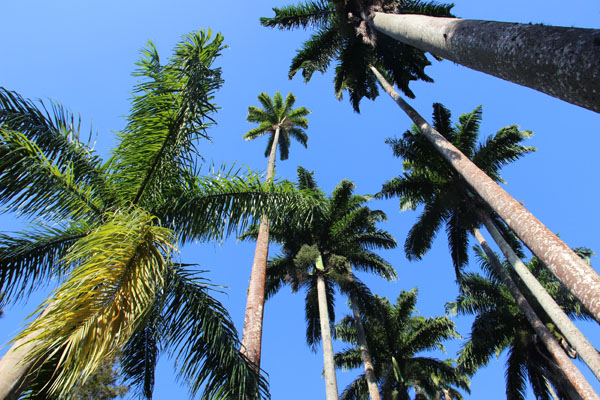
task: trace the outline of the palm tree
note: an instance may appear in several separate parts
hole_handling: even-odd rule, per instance
[[[349,7],[360,6],[361,2],[351,2],[323,1],[309,2],[303,5],[275,9],[275,18],[261,18],[262,25],[284,29],[313,27],[319,29],[295,56],[290,69],[290,78],[301,68],[307,81],[315,71],[325,72],[334,59],[338,59],[335,81],[336,92],[339,98],[344,90],[348,90],[354,107],[358,112],[358,104],[363,97],[374,99],[378,94],[376,80],[390,96],[420,129],[421,133],[435,146],[437,150],[463,177],[477,194],[500,216],[521,239],[586,306],[600,323],[600,304],[595,293],[600,292],[600,276],[588,266],[563,242],[521,205],[483,172],[410,106],[393,88],[393,83],[410,96],[406,89],[407,83],[414,78],[415,65],[419,65],[418,58],[405,56],[410,49],[415,50],[409,46],[402,50],[399,43],[390,42],[367,34],[370,28]],[[385,6],[399,13],[424,14],[439,16],[449,16],[451,6],[429,2],[412,1],[408,2],[395,1]],[[396,54],[405,54],[402,65],[392,61],[400,56]],[[375,46],[375,50],[364,50],[369,46]],[[386,77],[393,80],[391,85]]]
[[[371,250],[378,248],[388,249],[396,246],[396,242],[388,232],[376,228],[376,223],[387,219],[381,210],[371,210],[364,205],[370,198],[353,194],[354,185],[346,180],[339,183],[330,197],[326,197],[318,188],[312,174],[300,167],[298,171],[298,189],[324,203],[313,215],[312,220],[304,223],[293,222],[297,217],[293,215],[288,215],[289,221],[272,225],[271,240],[282,244],[282,254],[270,261],[267,271],[266,296],[271,297],[285,284],[290,285],[294,293],[304,287],[306,294],[307,343],[314,349],[318,341],[322,340],[325,369],[327,399],[337,399],[338,394],[334,368],[331,335],[331,321],[335,319],[334,310],[334,288],[338,287],[343,293],[349,295],[353,310],[364,310],[370,303],[371,293],[352,272],[351,268],[375,273],[389,280],[395,279],[396,274],[392,266]],[[241,238],[256,237],[258,231],[255,227]],[[365,345],[363,354],[368,358],[368,351]]]
[[[549,26],[538,24],[523,24],[489,21],[467,20],[428,13],[433,6],[433,2],[414,0],[406,1],[398,0],[374,1],[316,0],[275,10],[276,16],[287,23],[290,16],[301,16],[303,23],[319,25],[333,22],[343,31],[368,45],[378,47],[380,42],[392,38],[407,46],[413,46],[436,57],[444,58],[459,64],[542,92],[593,111],[600,112],[598,73],[596,66],[600,63],[600,50],[597,45],[600,35],[600,30]],[[413,12],[420,7],[424,12]]]
[[[487,364],[492,357],[508,349],[508,358],[506,362],[506,397],[511,400],[525,399],[527,379],[537,399],[549,399],[554,389],[559,398],[574,399],[581,398],[564,375],[564,371],[543,344],[538,333],[534,330],[509,289],[493,265],[496,261],[479,252],[479,258],[488,278],[475,274],[466,274],[463,278],[457,302],[447,304],[448,309],[454,313],[476,315],[472,325],[470,339],[462,348],[459,359],[459,366],[471,375],[479,368]],[[571,318],[591,319],[591,315],[585,309],[541,264],[535,257],[526,265],[541,283],[552,295]],[[565,342],[564,337],[539,306],[533,301],[536,313],[543,317],[543,321],[557,340]],[[512,275],[506,264],[500,267],[504,274]],[[521,287],[521,281],[514,275],[513,280]],[[596,394],[592,391],[591,398],[597,398]]]
[[[137,75],[142,79],[135,89],[131,114],[110,159],[104,163],[80,138],[79,120],[59,106],[39,107],[15,93],[0,89],[0,200],[5,210],[33,220],[35,228],[14,234],[0,234],[0,289],[9,301],[16,301],[55,276],[62,281],[58,288],[38,309],[45,311],[15,338],[15,343],[0,363],[0,398],[18,397],[44,369],[51,368],[52,380],[44,387],[59,398],[92,373],[106,359],[122,352],[123,373],[145,397],[151,397],[158,352],[164,349],[177,359],[180,377],[190,384],[191,394],[203,392],[203,398],[266,398],[268,385],[245,356],[241,355],[235,328],[225,308],[211,296],[211,284],[183,264],[173,262],[175,246],[195,240],[219,239],[227,232],[243,227],[264,213],[270,216],[288,200],[299,199],[290,186],[263,186],[256,175],[241,176],[219,170],[214,176],[196,176],[196,138],[208,138],[206,128],[211,125],[215,105],[210,101],[222,82],[220,70],[212,65],[223,48],[223,36],[198,31],[184,37],[167,63],[161,64],[156,48],[150,43],[138,65]]]
[[[463,399],[455,387],[469,392],[469,379],[452,365],[452,360],[444,361],[416,354],[435,349],[444,350],[443,341],[461,337],[456,331],[453,321],[446,317],[426,318],[414,315],[417,296],[416,288],[408,292],[402,291],[393,306],[386,298],[378,298],[374,308],[363,315],[367,342],[372,352],[373,362],[378,385],[383,400],[409,399],[409,390],[414,389],[419,399],[433,399],[441,395],[448,396],[453,399]],[[346,317],[336,326],[335,337],[354,345],[335,355],[336,364],[339,368],[352,369],[360,365],[360,349],[356,346],[357,332],[352,318]],[[343,400],[366,399],[365,375],[361,376],[348,385],[342,395]]]
[[[311,112],[304,107],[293,108],[296,99],[290,92],[284,102],[280,93],[278,91],[272,100],[266,93],[261,93],[258,98],[262,105],[263,109],[252,106],[248,108],[247,121],[260,124],[259,126],[251,130],[244,135],[244,140],[253,140],[266,134],[270,135],[265,154],[268,159],[266,179],[267,184],[271,183],[274,175],[276,153],[279,145],[280,160],[286,160],[289,154],[290,138],[294,138],[306,148],[308,139],[304,129],[308,128],[306,116]],[[248,292],[248,297],[245,315],[242,342],[242,351],[256,366],[260,367],[263,317],[264,307],[264,291],[268,253],[269,231],[269,220],[263,215],[260,226],[253,263]]]
[[[461,269],[468,261],[468,237],[471,232],[479,239],[480,235],[476,228],[483,222],[501,247],[512,253],[515,269],[544,308],[581,354],[595,373],[600,362],[600,358],[595,350],[538,282],[533,278],[527,269],[516,264],[520,261],[494,223],[494,218],[485,205],[471,190],[464,180],[456,174],[419,133],[414,126],[412,131],[407,131],[401,139],[388,140],[396,156],[403,157],[407,173],[384,184],[381,195],[386,197],[401,196],[401,206],[412,208],[424,203],[425,207],[418,221],[410,230],[405,243],[405,250],[409,258],[420,258],[430,247],[437,230],[446,222],[449,244],[457,277],[460,281]],[[529,136],[529,132],[520,132],[516,126],[505,127],[482,145],[476,146],[481,114],[481,107],[460,117],[460,124],[453,128],[450,121],[450,112],[439,104],[434,104],[434,117],[436,128],[475,162],[488,175],[501,182],[500,169],[504,164],[515,160],[535,149],[520,145],[521,140]],[[503,229],[506,236],[510,239],[510,235]],[[542,326],[533,320],[534,324]]]

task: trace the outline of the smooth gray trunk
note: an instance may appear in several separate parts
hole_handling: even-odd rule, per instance
[[[323,351],[324,367],[324,374],[326,390],[326,400],[338,400],[338,391],[336,374],[335,370],[334,357],[331,331],[325,282],[323,276],[319,271],[324,271],[324,267],[322,258],[319,254],[316,264],[317,270],[319,270],[317,278],[317,290],[319,314]]]
[[[600,355],[596,350],[560,307],[537,280],[527,267],[515,253],[502,236],[489,216],[484,211],[478,211],[479,217],[494,240],[501,250],[504,255],[509,261],[517,274],[542,308],[564,336],[569,343],[577,351],[579,355],[598,379],[600,380]]]
[[[596,399],[600,399],[591,386],[576,367],[553,336],[534,311],[506,270],[501,265],[499,261],[478,229],[474,229],[473,233],[482,248],[490,260],[492,266],[502,281],[509,289],[520,309],[546,348],[554,358],[568,380],[584,400]]]
[[[542,92],[576,105],[595,111],[600,113],[600,29],[591,29],[560,27],[537,24],[524,24],[436,17],[410,14],[389,14],[376,12],[371,25],[378,31],[400,41],[472,69],[486,73]]]
[[[379,390],[377,384],[377,380],[375,376],[372,360],[366,341],[366,337],[359,308],[358,307],[354,297],[351,295],[351,302],[357,335],[358,343],[361,353],[369,393],[371,400],[380,400]]]
[[[371,66],[372,71],[384,89],[419,128],[421,132],[474,190],[505,222],[513,231],[567,288],[576,296],[600,324],[600,276],[564,243],[520,204],[482,171],[469,159],[430,125],[411,106],[406,103],[375,67]]]
[[[260,223],[255,252],[252,267],[248,292],[241,346],[241,350],[255,366],[260,369],[265,294],[266,270],[268,257],[269,237],[269,222],[267,217],[263,216]],[[280,129],[277,125],[268,161],[266,179],[266,183],[271,182],[274,174],[276,153],[279,137]]]

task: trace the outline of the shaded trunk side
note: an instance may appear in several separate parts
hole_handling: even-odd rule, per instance
[[[328,308],[327,296],[324,277],[321,272],[324,271],[324,267],[321,254],[316,261],[317,275],[317,290],[319,314],[323,351],[324,367],[324,372],[326,391],[326,400],[338,400],[338,391],[334,360],[331,330]]]
[[[248,357],[248,359],[256,365],[257,369],[260,368],[265,295],[266,269],[268,257],[269,239],[269,222],[267,217],[263,215],[259,228],[248,290],[247,301],[241,347],[241,352]],[[275,131],[267,166],[266,183],[271,182],[274,174],[276,153],[280,130],[278,126]]]
[[[369,393],[371,400],[380,400],[379,390],[377,384],[377,380],[375,376],[372,359],[367,345],[365,332],[360,312],[355,297],[351,296],[351,302],[357,335],[357,339],[360,350],[366,377]]]
[[[499,261],[478,229],[473,229],[473,233],[482,248],[490,260],[492,266],[502,281],[509,289],[520,309],[546,348],[555,360],[571,384],[584,400],[596,399],[600,398],[563,350],[559,343],[555,340],[548,328],[542,322],[508,273],[501,265]]]
[[[389,14],[376,12],[371,24],[376,30],[397,40],[469,68],[479,71],[531,88],[576,105],[595,111],[600,113],[600,29],[573,28],[550,26],[539,24],[524,24],[424,16],[425,15]]]
[[[549,269],[584,305],[600,324],[600,276],[563,242],[488,176],[482,171],[469,159],[422,118],[411,106],[406,103],[375,67],[371,66],[372,71],[384,89],[419,128],[422,133],[434,146],[440,153],[490,207],[497,213],[516,234]]]
[[[596,350],[560,307],[533,275],[527,267],[515,253],[502,236],[489,216],[489,215],[478,209],[478,216],[504,255],[509,261],[517,274],[542,308],[564,336],[571,346],[573,346],[583,360],[598,379],[600,380],[600,355]]]

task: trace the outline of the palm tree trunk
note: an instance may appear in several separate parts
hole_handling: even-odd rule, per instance
[[[584,305],[600,324],[600,276],[563,242],[488,176],[430,125],[410,106],[406,103],[375,67],[371,66],[372,71],[384,89],[419,128],[422,133],[489,206],[498,214],[517,235],[550,270]]]
[[[600,29],[590,29],[547,26],[540,24],[526,24],[433,17],[423,15],[391,14],[376,12],[371,25],[378,31],[400,41],[467,67],[537,90],[571,103],[600,113]]]
[[[370,397],[371,400],[380,400],[379,390],[377,384],[377,380],[375,376],[372,360],[367,344],[364,328],[361,317],[355,297],[350,297],[357,334],[358,344],[360,349]]]
[[[269,238],[269,222],[267,217],[263,216],[259,227],[248,292],[241,346],[241,350],[256,367],[258,369],[260,368],[265,294],[266,270],[268,256]],[[277,126],[274,136],[268,161],[266,180],[267,183],[271,182],[274,174],[276,152],[279,138],[280,130],[279,126]]]
[[[36,361],[26,361],[28,355],[33,349],[37,347],[37,343],[31,340],[37,336],[36,331],[13,343],[9,350],[0,360],[0,400],[17,400],[27,385],[28,374],[30,370],[34,365]],[[51,302],[37,318],[39,319],[45,315],[54,307]]]
[[[335,370],[334,357],[331,331],[326,290],[324,277],[320,272],[324,271],[324,267],[321,255],[319,255],[316,261],[317,275],[317,290],[319,314],[322,341],[324,365],[324,373],[326,389],[326,400],[338,400],[338,393],[337,380]]]
[[[509,261],[517,274],[542,308],[565,337],[571,346],[573,346],[583,360],[598,379],[600,380],[600,355],[554,300],[537,280],[521,260],[514,252],[498,230],[488,214],[481,210],[478,210],[478,215],[488,231],[505,256]]]
[[[520,309],[523,313],[540,339],[557,363],[571,384],[584,400],[595,399],[600,399],[591,386],[576,367],[571,360],[565,353],[560,345],[554,338],[550,332],[537,315],[506,270],[502,267],[499,261],[478,229],[473,229],[473,233],[489,259],[492,266],[502,281],[509,289]]]

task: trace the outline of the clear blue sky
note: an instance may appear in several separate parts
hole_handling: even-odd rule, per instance
[[[344,177],[356,182],[357,193],[376,193],[384,181],[401,173],[401,160],[395,159],[383,139],[403,133],[411,123],[385,95],[373,102],[364,101],[361,115],[355,114],[346,99],[339,103],[333,95],[332,74],[318,75],[306,86],[301,79],[287,80],[288,64],[302,41],[308,38],[308,32],[282,32],[260,27],[258,17],[272,15],[271,7],[290,3],[282,0],[234,1],[138,1],[46,1],[23,0],[0,2],[0,85],[30,98],[53,99],[83,116],[84,126],[92,125],[97,137],[96,148],[104,155],[113,145],[114,132],[123,128],[129,109],[130,90],[135,82],[131,75],[139,51],[151,39],[165,59],[181,35],[188,32],[208,28],[223,33],[228,47],[219,63],[223,68],[225,84],[215,100],[222,109],[217,115],[218,126],[210,130],[214,143],[202,143],[199,150],[208,161],[265,170],[264,141],[244,142],[241,136],[252,127],[245,120],[248,105],[256,105],[258,93],[294,92],[298,103],[314,111],[309,117],[309,146],[307,150],[293,142],[289,160],[277,165],[277,177],[294,179],[297,165],[316,171],[316,180],[327,193]],[[600,162],[597,149],[600,142],[600,115],[571,105],[548,96],[444,61],[435,63],[426,71],[436,82],[411,85],[418,98],[410,103],[429,119],[432,102],[442,102],[457,116],[483,104],[482,135],[486,136],[513,123],[536,134],[527,142],[539,151],[504,169],[507,190],[570,246],[586,246],[600,252],[598,199]],[[313,354],[305,344],[303,298],[285,289],[266,305],[263,367],[269,374],[273,399],[324,399],[321,352]],[[366,278],[374,292],[394,299],[400,290],[419,286],[418,309],[423,316],[442,315],[444,303],[453,300],[457,293],[445,236],[442,232],[428,255],[418,262],[408,262],[400,249],[380,253],[398,269],[399,281],[392,283]],[[573,0],[567,4],[556,0],[516,0],[490,1],[458,0],[453,12],[460,17],[556,25],[600,28],[600,3],[596,0]],[[229,286],[222,298],[240,331],[254,244],[238,243],[233,239],[223,245],[199,244],[182,248],[181,259],[211,271],[208,276],[214,283]],[[471,398],[504,399],[503,356],[473,376]],[[417,214],[412,212],[399,213],[397,200],[372,202],[371,207],[386,210],[390,221],[380,227],[392,232],[401,245]],[[165,356],[161,361],[154,398],[171,399],[187,397],[186,390],[174,381],[172,361]],[[27,304],[6,309],[0,324],[0,341],[4,344],[44,295],[40,293]],[[599,327],[588,324],[582,327],[596,347],[600,346]],[[360,372],[338,372],[340,391]],[[471,323],[469,318],[456,318],[460,333],[467,337]],[[13,220],[2,215],[0,225],[2,231],[14,229]],[[447,357],[453,357],[461,342],[449,343]],[[338,298],[338,318],[346,312],[344,298]],[[592,266],[600,263],[597,256],[592,258]]]

